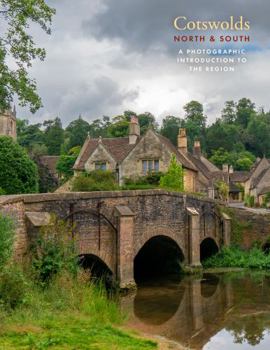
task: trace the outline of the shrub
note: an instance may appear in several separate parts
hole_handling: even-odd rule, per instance
[[[0,186],[0,195],[5,195],[6,193]]]
[[[73,182],[72,189],[74,191],[82,192],[95,191],[107,191],[116,190],[119,188],[116,182],[115,175],[110,171],[96,170],[89,173],[84,173],[76,177]]]
[[[21,270],[17,266],[13,265],[7,265],[0,273],[0,305],[6,310],[14,309],[23,303],[27,292],[27,284],[23,274]]]
[[[9,137],[1,136],[0,139],[0,181],[2,189],[4,190],[6,194],[29,193],[37,192],[38,188],[38,175],[37,168],[35,164],[29,157],[23,148],[20,146]]]
[[[175,155],[172,155],[169,167],[168,172],[162,176],[161,175],[160,182],[160,187],[163,188],[178,191],[183,191],[184,189],[184,174],[183,170],[182,165],[177,162],[176,157]]]
[[[246,195],[244,201],[245,206],[250,207],[251,207],[251,208],[255,206],[255,197],[252,195]]]
[[[270,255],[265,255],[263,251],[257,247],[254,247],[248,251],[243,250],[236,246],[231,247],[224,247],[219,253],[203,262],[204,267],[236,267],[243,268],[266,269],[270,268]]]
[[[53,217],[51,224],[41,229],[39,236],[36,241],[31,250],[32,252],[32,263],[37,279],[41,284],[46,285],[50,283],[56,275],[65,270],[73,274],[76,274],[78,266],[77,261],[77,256],[75,253],[74,243],[72,237],[71,228],[66,223],[57,220]]]

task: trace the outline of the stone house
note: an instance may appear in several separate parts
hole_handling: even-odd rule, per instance
[[[10,109],[6,111],[2,112],[0,112],[0,136],[11,136],[15,141],[17,137],[16,126],[16,112],[15,107],[14,105],[13,111]]]
[[[116,173],[120,184],[123,184],[125,178],[135,178],[146,175],[149,172],[163,172],[167,171],[171,158],[172,154],[175,154],[177,161],[183,166],[184,172],[184,183],[186,191],[193,192],[197,191],[197,185],[198,169],[193,163],[187,149],[187,139],[185,129],[180,129],[178,137],[178,147],[176,147],[166,138],[150,129],[142,136],[140,134],[140,129],[137,117],[132,117],[129,128],[129,136],[118,138],[106,138],[92,139],[88,136],[75,163],[74,167],[75,175],[83,171],[91,171],[95,169],[105,169],[110,170]]]

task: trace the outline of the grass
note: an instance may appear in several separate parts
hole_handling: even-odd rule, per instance
[[[253,248],[248,251],[243,250],[238,247],[232,247],[226,247],[222,249],[219,253],[211,257],[203,262],[203,266],[207,268],[220,267],[234,267],[254,269],[270,269],[270,255],[266,254],[260,249],[256,247]]]
[[[18,349],[27,350],[41,350],[45,349],[60,350],[82,350],[86,349],[101,350],[119,350],[156,349],[156,344],[152,341],[138,338],[132,334],[118,328],[125,323],[125,316],[120,312],[116,303],[108,298],[103,288],[87,282],[82,278],[75,280],[65,275],[57,278],[48,289],[42,289],[30,283],[24,302],[21,306],[12,311],[2,309],[0,316],[1,327],[0,334],[0,350]]]

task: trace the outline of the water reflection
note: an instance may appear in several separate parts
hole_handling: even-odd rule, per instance
[[[124,309],[129,312],[131,325],[147,333],[166,337],[192,349],[214,350],[219,349],[249,349],[254,348],[262,350],[270,348],[270,278],[262,275],[238,274],[205,274],[202,278],[186,277],[180,281],[162,282],[140,286],[136,294],[123,297],[121,303]]]

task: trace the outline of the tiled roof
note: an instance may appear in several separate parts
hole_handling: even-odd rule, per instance
[[[129,137],[122,137],[120,138],[102,138],[102,144],[115,160],[117,163],[121,163],[129,153],[137,144],[131,145],[129,143]],[[81,156],[78,163],[75,164],[74,169],[77,170],[83,170],[85,163],[98,145],[100,139],[92,139],[88,138],[83,148]]]
[[[230,180],[233,182],[244,182],[248,180],[250,176],[250,172],[246,171],[235,171],[231,174],[230,175]]]

